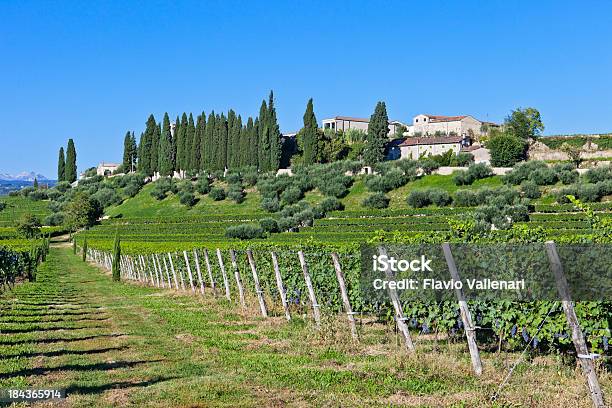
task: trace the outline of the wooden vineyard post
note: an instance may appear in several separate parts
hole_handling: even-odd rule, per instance
[[[165,271],[167,276],[168,286],[171,290],[172,289],[172,285],[170,276],[169,271],[168,264],[165,256],[162,255],[162,258],[164,266]]]
[[[254,284],[260,306],[260,309],[263,317],[267,318],[268,314],[264,296],[260,284],[257,272],[255,261],[251,250],[246,250],[247,256],[253,275]]]
[[[168,258],[172,273],[175,286],[174,286],[177,291],[178,289],[178,282],[176,272],[173,263],[172,257],[170,253],[168,253]]]
[[[456,288],[455,293],[459,303],[460,313],[464,328],[467,340],[473,368],[476,375],[479,376],[482,374],[482,365],[476,340],[475,326],[472,321],[471,315],[462,288]],[[449,243],[443,243],[442,247],[449,271],[452,279],[457,282],[461,280],[455,261],[453,257]]]
[[[152,261],[153,270],[155,273],[155,279],[156,287],[160,288],[160,281],[159,272],[156,266],[156,264],[155,259],[153,255],[150,256]]]
[[[169,289],[170,288],[171,289],[172,288],[170,278],[168,269],[167,264],[165,260],[162,255],[164,265],[164,269],[166,276],[166,281]],[[160,271],[162,270],[161,265],[160,259],[158,254],[155,254],[156,259],[158,264],[160,267]],[[162,274],[162,280],[163,278],[163,272]]]
[[[181,290],[185,291],[185,289],[184,278],[183,273],[179,267],[178,271],[180,279],[181,286]]]
[[[239,297],[241,305],[246,308],[246,304],[244,296],[244,291],[241,278],[240,272],[237,264],[236,259],[235,251],[232,249],[229,250],[230,254],[232,266],[234,268],[235,278],[239,293]]]
[[[156,275],[159,275],[159,280],[162,288],[165,288],[165,284],[163,274],[161,267],[160,263],[159,265],[159,260],[156,255],[157,254],[153,254],[152,256],[154,263],[155,268],[156,266]]]
[[[395,313],[395,317],[396,323],[398,330],[404,338],[405,346],[407,350],[411,352],[415,351],[414,345],[403,313],[402,306],[397,293],[396,289],[389,287],[388,290],[394,309]],[[392,271],[388,268],[385,270],[385,274],[388,279],[393,280],[394,276]],[[379,252],[381,256],[387,256],[387,252],[385,248],[381,246],[379,248]]]
[[[334,252],[331,255],[333,261],[337,279],[339,284],[342,299],[349,323],[353,339],[358,340],[358,336],[354,314],[349,299],[347,291],[344,277],[339,260],[338,254]]]
[[[320,327],[321,321],[320,310],[320,306],[317,301],[308,268],[304,255],[303,251],[298,251],[298,255],[301,266],[311,302],[313,310],[314,317],[317,327]]]
[[[602,390],[601,390],[593,361],[594,355],[589,353],[586,343],[575,312],[569,289],[568,284],[563,271],[563,267],[554,242],[548,240],[545,245],[549,260],[551,269],[553,271],[558,291],[573,341],[582,370],[587,380],[589,390],[594,407],[599,408],[605,407]]]
[[[291,319],[290,311],[289,309],[286,296],[286,290],[283,283],[278,262],[276,253],[272,250],[271,253],[276,280],[277,286],[281,299],[282,304],[286,318],[289,322]]]
[[[211,266],[207,249],[204,249],[204,254],[205,262],[207,269],[211,286],[213,293],[216,298],[217,295],[216,284],[212,274],[212,270]]]
[[[193,281],[193,278],[190,266],[189,259],[187,252],[188,251],[183,251],[184,257],[189,278],[190,285],[193,293],[195,293],[195,289]]]
[[[223,261],[222,256],[221,250],[217,248],[216,251],[217,256],[224,283],[225,289],[225,297],[229,300],[231,300],[229,284],[226,272]]]
[[[203,281],[201,272],[199,259],[198,254],[196,249],[193,250],[194,256],[194,260],[196,268],[198,278],[200,285],[200,289],[202,296],[204,293],[204,281]]]

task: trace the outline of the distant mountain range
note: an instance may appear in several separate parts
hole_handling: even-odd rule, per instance
[[[0,181],[16,181],[33,182],[35,178],[39,181],[52,181],[43,175],[32,172],[23,172],[18,174],[14,175],[4,173],[0,173]]]

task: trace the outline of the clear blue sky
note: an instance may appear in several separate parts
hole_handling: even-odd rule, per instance
[[[79,171],[103,161],[120,161],[122,153],[122,140],[128,128],[139,135],[150,112],[160,121],[164,113],[225,111],[231,107],[244,116],[256,115],[262,98],[274,89],[281,131],[294,131],[300,127],[307,99],[313,96],[318,120],[338,114],[369,117],[378,99],[386,101],[390,118],[408,121],[417,113],[469,114],[484,120],[501,121],[512,108],[533,106],[541,110],[547,133],[612,132],[612,2],[518,1],[345,1],[288,1],[284,2],[228,1],[139,1],[0,1],[0,143],[0,172],[36,171],[55,178],[58,149],[72,136],[77,146]]]

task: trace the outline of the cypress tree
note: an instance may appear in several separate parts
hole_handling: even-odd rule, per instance
[[[317,162],[318,152],[318,126],[313,107],[313,99],[311,98],[308,102],[303,118],[304,127],[302,131],[303,133],[303,164],[308,165]]]
[[[202,166],[203,170],[212,170],[214,167],[215,136],[216,130],[216,116],[213,110],[209,115],[208,120],[206,124],[204,135],[204,141],[201,147],[202,155]]]
[[[178,131],[176,142],[176,164],[177,170],[186,170],[186,141],[188,130],[188,119],[186,113],[183,113]]]
[[[134,132],[132,132],[130,138],[130,160],[131,164],[130,167],[130,171],[134,171],[135,170],[138,156],[138,148],[135,137]]]
[[[238,151],[237,138],[235,134],[237,129],[236,128],[237,119],[236,115],[234,111],[230,109],[228,112],[227,125],[228,130],[227,145],[227,152],[226,154],[227,158],[226,162],[228,168],[234,168],[238,167],[237,161]],[[238,132],[238,138],[239,136],[239,130]]]
[[[266,102],[267,101],[263,100],[260,109],[260,113],[259,113],[257,130],[258,132],[258,168],[262,171],[269,171],[269,162],[270,154],[269,156],[268,125],[268,114]]]
[[[153,175],[153,174],[156,169],[152,166],[157,163],[157,159],[154,161],[152,156],[153,152],[153,143],[157,129],[157,124],[153,115],[151,113],[146,123],[146,128],[144,133],[141,137],[141,141],[139,149],[139,171],[149,176]]]
[[[270,91],[268,107],[268,133],[269,153],[270,157],[269,162],[269,170],[276,171],[279,169],[282,149],[282,135],[278,124],[274,102],[273,92]]]
[[[132,171],[132,159],[133,155],[132,148],[132,142],[131,133],[128,131],[125,136],[124,141],[124,148],[122,165],[125,173]]]
[[[217,129],[216,142],[216,149],[217,153],[216,158],[216,164],[215,168],[218,170],[225,170],[227,163],[227,120],[223,112],[216,120],[217,124],[216,131]]]
[[[174,170],[176,171],[180,170],[177,162],[178,158],[177,159],[178,140],[178,136],[180,129],[180,121],[178,116],[177,115],[175,122],[174,134],[172,136],[172,149]]]
[[[37,190],[39,188],[39,184],[37,179],[35,176],[33,183],[33,188]]]
[[[254,122],[253,127],[249,136],[251,138],[251,142],[253,147],[253,149],[249,151],[250,165],[254,166],[259,168],[259,127],[259,120],[257,117]]]
[[[73,183],[77,178],[77,172],[76,159],[77,155],[73,139],[69,139],[67,149],[66,155],[65,176],[64,180],[70,182],[68,183]]]
[[[158,160],[159,170],[161,176],[172,176],[174,167],[172,160],[172,138],[170,128],[170,122],[169,117],[166,112],[163,119],[162,130],[162,134],[160,142],[159,151],[159,156]]]
[[[114,242],[113,256],[112,267],[112,281],[120,281],[120,276],[121,272],[120,261],[121,254],[120,239],[117,233]]]
[[[154,173],[159,171],[159,151],[161,139],[161,125],[156,123],[154,129],[152,138],[151,149],[151,168]]]
[[[59,151],[58,166],[58,171],[57,178],[58,182],[65,181],[65,162],[64,149],[62,146]]]
[[[375,110],[370,119],[363,158],[366,164],[371,166],[375,164],[383,161],[385,145],[388,141],[389,123],[385,102],[379,101],[376,106]]]
[[[194,141],[196,132],[195,125],[192,113],[189,114],[187,130],[185,141],[185,159],[184,157],[186,171],[190,171],[197,170],[194,166],[193,159],[194,158],[192,152],[195,143]]]
[[[194,135],[192,148],[190,153],[191,155],[191,161],[192,169],[198,173],[201,169],[201,148],[205,130],[206,122],[206,116],[203,111],[202,114],[197,116],[196,126]]]

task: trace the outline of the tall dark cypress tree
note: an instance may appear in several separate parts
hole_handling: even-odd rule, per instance
[[[202,114],[197,116],[195,132],[192,148],[190,152],[191,156],[190,162],[194,171],[199,172],[201,169],[201,149],[206,123],[206,116],[203,111]]]
[[[135,136],[133,131],[132,131],[130,139],[131,164],[131,166],[130,171],[134,171],[136,169],[136,165],[138,157],[138,148]]]
[[[250,137],[254,148],[250,152],[250,165],[260,168],[259,163],[259,152],[260,148],[259,131],[260,124],[259,123],[259,118],[256,117],[251,132]]]
[[[151,113],[146,123],[146,127],[145,131],[141,137],[141,140],[139,148],[139,171],[149,176],[153,175],[154,169],[153,164],[158,160],[152,161],[153,147],[153,142],[155,135],[157,132],[157,124],[153,115]]]
[[[77,178],[77,168],[76,161],[77,155],[73,139],[69,139],[67,148],[66,157],[65,176],[65,180],[72,184]]]
[[[227,120],[223,112],[217,119],[217,134],[216,141],[217,149],[216,164],[215,168],[218,170],[224,170],[227,164],[227,138],[228,134],[227,125]]]
[[[306,166],[317,162],[318,154],[318,127],[316,118],[314,113],[313,102],[312,98],[308,101],[303,120],[304,126],[302,131],[303,143],[303,162]]]
[[[162,128],[162,134],[160,142],[158,163],[160,175],[163,176],[172,176],[174,168],[173,162],[172,141],[169,116],[166,112],[163,119]]]
[[[226,147],[227,145],[226,154],[227,159],[226,162],[228,168],[233,168],[237,167],[235,159],[235,151],[237,146],[235,146],[235,138],[234,133],[235,129],[234,127],[237,119],[236,115],[234,111],[230,109],[228,112],[227,123],[228,133]]]
[[[64,149],[62,146],[59,151],[58,164],[58,175],[57,173],[58,182],[65,181],[65,162]]]
[[[161,139],[161,124],[156,124],[154,128],[154,132],[152,137],[151,160],[151,167],[153,172],[159,172],[159,151]]]
[[[188,131],[188,119],[186,113],[183,113],[181,119],[180,125],[176,141],[177,145],[176,162],[177,169],[183,171],[187,170],[186,155],[186,142]]]
[[[178,144],[178,136],[180,129],[180,121],[178,116],[177,116],[175,121],[174,132],[172,136],[172,149],[174,170],[176,171],[180,170],[178,165],[177,160],[178,152],[177,154]]]
[[[215,138],[216,130],[216,116],[214,111],[209,114],[204,133],[204,139],[203,143],[201,147],[202,165],[202,170],[212,170],[214,167]]]
[[[257,128],[258,132],[258,166],[259,170],[264,171],[269,171],[269,162],[270,156],[269,151],[268,126],[268,112],[267,107],[265,99],[261,105],[258,120],[258,124]]]
[[[269,170],[276,171],[279,169],[282,150],[282,135],[278,124],[274,102],[273,92],[271,91],[269,96],[268,109],[268,127],[269,153],[270,157],[269,162]]]
[[[194,167],[192,151],[194,145],[195,133],[196,135],[195,125],[192,113],[189,114],[187,132],[185,142],[185,166],[187,171],[193,171],[198,170]]]
[[[128,131],[125,136],[124,141],[124,148],[122,165],[125,173],[132,171],[132,156],[133,158],[132,145],[131,133],[132,132]]]
[[[385,102],[379,101],[376,106],[375,110],[370,119],[363,157],[366,164],[370,166],[383,161],[385,145],[388,141],[389,123]]]
[[[233,164],[236,169],[244,165],[241,159],[242,155],[242,151],[241,147],[242,141],[241,136],[243,133],[242,119],[240,115],[238,115],[235,120],[233,125],[232,132],[232,140],[233,149],[232,153],[233,157]]]

